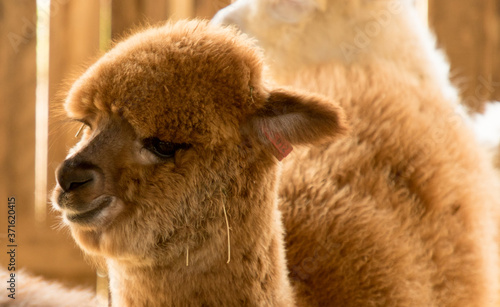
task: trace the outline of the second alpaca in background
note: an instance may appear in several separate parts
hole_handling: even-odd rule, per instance
[[[239,0],[218,14],[213,22],[234,23],[257,40],[264,50],[271,73],[279,83],[318,92],[338,101],[350,118],[353,134],[339,142],[309,150],[297,148],[284,163],[280,190],[281,208],[287,235],[287,259],[294,287],[302,306],[498,306],[499,297],[498,216],[499,201],[498,184],[490,164],[457,113],[458,99],[449,81],[446,61],[436,49],[428,30],[412,26],[418,20],[409,0],[350,1],[276,0]],[[308,236],[310,240],[297,240]]]
[[[279,69],[273,70],[274,76],[278,82],[290,72],[312,64],[333,61],[337,61],[347,65],[354,63],[362,64],[370,63],[375,59],[393,64],[412,73],[416,84],[427,83],[437,85],[448,100],[458,103],[458,91],[451,83],[449,77],[450,66],[443,52],[437,49],[435,38],[421,21],[410,0],[382,1],[350,0],[346,1],[312,0],[238,0],[214,16],[213,22],[237,25],[244,32],[259,39],[259,44],[265,50],[268,62]],[[287,48],[274,48],[274,46],[287,46]]]

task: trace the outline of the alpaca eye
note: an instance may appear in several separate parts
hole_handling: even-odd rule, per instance
[[[157,156],[164,159],[173,157],[176,151],[180,149],[185,149],[189,147],[189,145],[184,143],[179,144],[179,143],[164,142],[157,138],[148,138],[144,140],[144,148],[150,151]]]

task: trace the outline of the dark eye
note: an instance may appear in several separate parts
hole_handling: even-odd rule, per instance
[[[164,159],[173,157],[176,151],[180,149],[185,149],[189,148],[189,144],[182,143],[178,143],[164,142],[157,138],[148,138],[143,141],[145,148],[153,153],[157,156]]]

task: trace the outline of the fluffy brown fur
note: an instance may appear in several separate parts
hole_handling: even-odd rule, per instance
[[[77,243],[90,255],[103,259],[108,269],[113,306],[292,306],[295,300],[287,275],[281,220],[276,201],[278,163],[275,155],[279,154],[266,136],[278,136],[294,144],[318,144],[330,141],[346,130],[341,110],[322,96],[299,93],[283,89],[270,89],[263,82],[261,57],[251,41],[236,35],[235,31],[211,26],[204,22],[192,21],[152,28],[132,36],[115,47],[86,71],[69,92],[65,107],[70,117],[83,122],[88,126],[82,138],[56,172],[58,183],[53,195],[53,206],[61,212]],[[228,239],[224,210],[227,209],[230,227],[230,260],[228,264]],[[172,143],[178,144],[175,152],[169,149]]]
[[[498,260],[496,215],[499,204],[494,176],[488,162],[478,150],[473,138],[438,92],[411,85],[410,76],[387,66],[374,64],[370,67],[329,65],[291,75],[290,83],[337,98],[352,121],[353,134],[340,142],[309,150],[297,150],[284,164],[280,197],[286,232],[287,257],[297,295],[308,306],[498,306]],[[337,81],[328,84],[313,82],[318,77]]]
[[[405,33],[406,29],[386,27],[362,49],[353,61],[347,61],[339,46],[355,37],[357,27],[363,28],[377,19],[378,13],[398,4],[407,7],[410,1],[390,0],[385,1],[240,0],[224,13],[224,21],[235,22],[257,38],[265,50],[272,74],[282,84],[317,92],[339,101],[352,123],[352,134],[338,142],[309,149],[296,150],[284,163],[279,195],[286,233],[287,258],[292,282],[299,305],[310,306],[499,306],[499,261],[497,241],[498,199],[498,185],[491,166],[447,98],[440,83],[427,77],[419,79],[412,65],[421,65],[420,61],[407,61],[420,51],[403,49],[415,41],[406,40],[390,45],[385,38],[396,38],[390,32]],[[283,18],[283,12],[299,14],[289,19]],[[378,47],[395,49],[383,54]],[[392,15],[392,21],[399,20],[400,15]]]

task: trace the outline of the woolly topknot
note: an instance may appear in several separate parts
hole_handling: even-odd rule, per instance
[[[68,96],[65,107],[71,117],[82,120],[103,112],[107,113],[116,112],[123,115],[136,129],[138,134],[143,137],[157,136],[177,142],[208,143],[214,144],[235,136],[237,126],[244,117],[262,106],[268,94],[261,87],[262,64],[260,52],[245,35],[239,35],[234,28],[223,28],[212,25],[205,21],[194,20],[174,23],[169,22],[163,26],[148,29],[133,35],[119,43],[92,66],[85,73],[72,87]],[[158,110],[156,117],[146,116],[151,108]],[[173,113],[177,116],[167,116]]]

